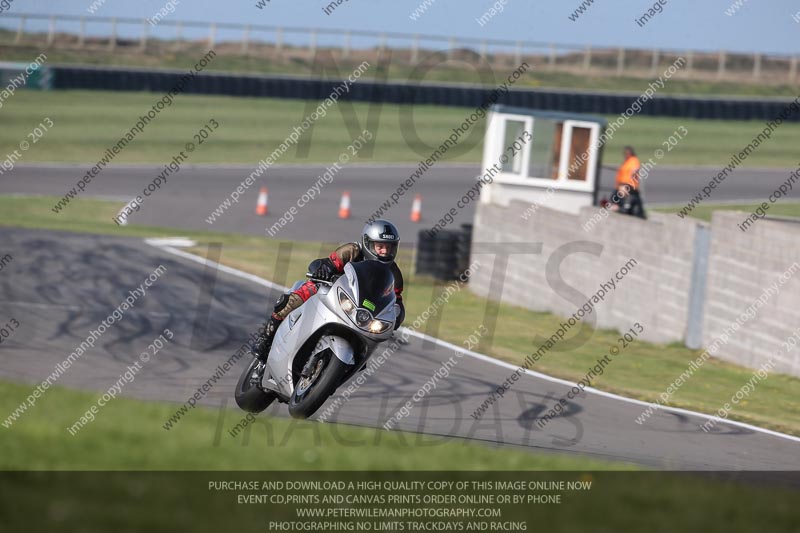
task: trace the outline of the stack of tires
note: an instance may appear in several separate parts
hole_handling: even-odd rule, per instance
[[[445,281],[457,279],[466,269],[469,264],[471,244],[471,225],[463,225],[461,230],[443,230],[431,237],[427,230],[421,230],[418,234],[418,238],[416,262],[416,273],[430,275],[436,279]]]
[[[472,231],[472,224],[463,224],[457,238],[456,247],[456,269],[455,276],[456,278],[462,275],[467,269],[470,263]]]

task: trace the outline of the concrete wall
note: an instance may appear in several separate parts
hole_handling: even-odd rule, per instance
[[[714,356],[756,369],[774,357],[775,371],[800,375],[800,347],[786,351],[783,343],[800,325],[800,224],[775,221],[767,219],[758,220],[743,233],[737,226],[746,219],[745,213],[715,212],[712,222],[712,233],[704,327],[704,346],[710,346],[717,339],[723,340],[727,330],[729,339]]]
[[[578,216],[540,207],[533,212],[527,203],[512,201],[507,207],[491,204],[479,204],[473,234],[473,260],[488,257],[476,254],[482,243],[542,242],[541,254],[510,256],[501,301],[510,304],[569,317],[631,258],[638,262],[595,309],[595,327],[627,330],[636,320],[645,327],[643,339],[661,343],[684,341],[687,335],[696,234],[707,223],[651,212],[647,221],[614,214],[600,220],[587,232],[581,228],[601,211],[596,208],[583,208]],[[777,354],[774,370],[800,376],[800,350],[781,351],[782,344],[800,324],[800,225],[761,219],[744,234],[736,225],[745,218],[745,214],[717,212],[711,225],[711,240],[702,309],[702,338],[705,349],[715,342],[719,346],[713,355],[755,369]],[[482,267],[470,280],[470,290],[482,296],[488,296],[493,271]],[[762,297],[765,288],[775,282],[794,262],[798,263],[793,274],[769,298]],[[760,297],[763,301],[752,318],[747,318],[733,331],[730,325]],[[547,275],[548,261],[552,271],[563,254],[559,275]],[[723,345],[717,339],[726,332],[731,333]],[[600,255],[578,251],[593,249]]]
[[[638,262],[596,308],[596,327],[626,330],[637,320],[645,327],[644,338],[656,342],[682,341],[686,332],[695,229],[698,224],[671,217],[657,215],[649,221],[613,214],[600,221],[588,232],[581,228],[599,209],[585,207],[578,216],[540,207],[526,220],[522,216],[531,205],[513,200],[507,207],[490,204],[479,204],[473,231],[473,255],[481,242],[542,242],[542,253],[537,255],[512,255],[509,259],[503,301],[535,310],[552,312],[568,318],[625,264],[632,258]],[[481,269],[470,281],[471,290],[483,296],[488,296],[492,269]],[[561,276],[545,274],[549,261],[554,271],[560,270]],[[555,269],[561,256],[565,257],[559,269]],[[579,250],[594,250],[594,254]]]

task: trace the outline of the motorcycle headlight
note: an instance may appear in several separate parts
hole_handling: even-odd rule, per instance
[[[340,305],[343,310],[351,319],[354,318],[352,315],[356,308],[356,305],[344,291],[340,289],[339,292],[339,301]]]
[[[371,315],[366,309],[360,309],[356,312],[355,319],[356,322],[359,327],[363,328],[367,327],[370,323],[372,319]]]
[[[393,325],[388,322],[380,320],[375,319],[370,322],[369,327],[369,331],[376,334],[383,333]]]
[[[374,319],[372,314],[369,310],[362,308],[358,308],[355,303],[345,291],[340,288],[338,294],[340,306],[347,316],[361,329],[369,332],[373,334],[379,334],[384,332],[393,326],[393,323],[381,320]]]

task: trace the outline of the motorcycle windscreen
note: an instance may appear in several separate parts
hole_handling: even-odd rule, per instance
[[[379,261],[369,260],[351,263],[356,276],[361,300],[356,306],[370,309],[375,317],[394,301],[394,277],[389,266]]]

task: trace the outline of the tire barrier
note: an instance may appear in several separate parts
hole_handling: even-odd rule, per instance
[[[275,76],[239,75],[205,72],[194,79],[184,92],[196,94],[319,100],[326,98],[341,81]],[[641,115],[723,120],[772,120],[790,103],[790,99],[750,99],[704,98],[658,95],[642,105]],[[361,102],[404,104],[425,104],[474,108],[480,106],[494,88],[446,85],[372,82],[361,78],[342,99]],[[89,67],[53,66],[53,89],[78,89],[167,92],[186,71],[177,71]],[[498,103],[510,106],[560,111],[612,115],[623,113],[641,95],[633,93],[595,93],[532,89],[514,89],[502,95]],[[800,121],[800,114],[792,114],[787,121]]]
[[[470,260],[472,225],[466,224],[459,230],[443,230],[431,237],[426,230],[420,230],[418,234],[416,261],[415,265],[416,273],[430,275],[438,280],[447,281],[456,280],[467,270]]]

